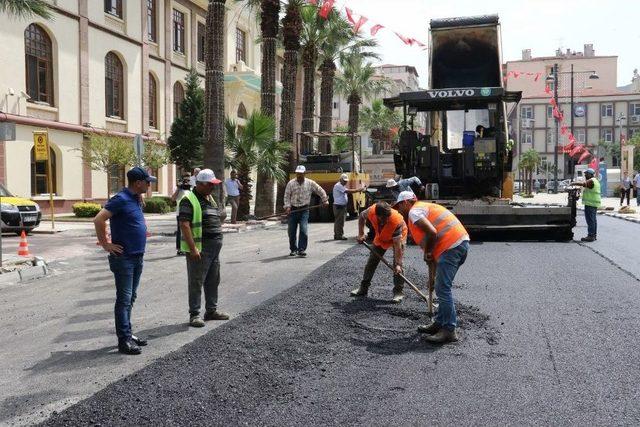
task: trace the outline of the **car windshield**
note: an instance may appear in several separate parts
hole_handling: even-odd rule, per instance
[[[13,197],[13,195],[8,191],[4,185],[0,183],[0,197]]]

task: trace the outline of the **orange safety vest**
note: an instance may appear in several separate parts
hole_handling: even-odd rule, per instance
[[[393,246],[393,234],[399,225],[403,224],[402,240],[406,240],[408,230],[403,217],[400,213],[393,209],[390,211],[392,212],[385,225],[380,229],[378,225],[378,218],[375,212],[375,205],[369,208],[367,217],[375,231],[374,245],[378,246],[386,250]]]
[[[453,245],[468,236],[468,232],[454,214],[445,207],[437,204],[425,202],[416,202],[411,209],[424,208],[428,209],[428,214],[427,219],[435,228],[437,233],[436,238],[436,242],[433,251],[434,259],[438,259],[441,254],[447,250]],[[424,241],[426,234],[421,228],[409,220],[408,225],[414,241],[420,245]]]

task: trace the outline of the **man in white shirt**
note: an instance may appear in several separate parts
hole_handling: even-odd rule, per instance
[[[636,196],[637,206],[640,206],[640,171],[638,171],[634,177],[633,182],[634,188],[635,186]]]
[[[225,180],[224,182],[227,195],[227,203],[230,203],[232,208],[231,219],[231,224],[236,224],[238,208],[239,206],[240,190],[242,190],[243,186],[237,178],[237,173],[234,169],[230,173],[230,177]]]
[[[290,246],[290,256],[296,256],[305,257],[308,240],[308,234],[307,234],[309,215],[309,208],[312,192],[320,197],[324,206],[329,204],[327,193],[315,181],[305,178],[306,169],[304,165],[300,165],[295,169],[296,178],[289,181],[285,189],[284,198],[284,205],[285,211],[288,216],[288,234]],[[300,227],[299,240],[297,234],[298,225]]]
[[[192,190],[196,185],[196,178],[199,173],[202,170],[199,168],[194,168],[192,176],[190,178],[190,183]]]
[[[339,181],[333,186],[333,202],[334,224],[334,240],[348,240],[344,235],[344,225],[347,212],[348,198],[348,194],[351,194],[364,191],[364,188],[356,189],[350,189],[346,188],[348,181],[348,174],[342,174]]]

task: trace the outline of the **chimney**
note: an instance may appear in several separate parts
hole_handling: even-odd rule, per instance
[[[531,49],[526,49],[522,50],[522,60],[527,61],[531,60],[532,58],[532,53]]]
[[[638,93],[640,93],[640,74],[638,74],[638,69],[634,69],[634,74],[632,80],[632,91]]]
[[[563,55],[562,49],[560,48],[558,48],[555,53],[555,56],[558,57],[562,57]]]
[[[587,57],[594,57],[595,55],[595,51],[593,45],[594,44],[585,44],[584,47],[584,56]]]

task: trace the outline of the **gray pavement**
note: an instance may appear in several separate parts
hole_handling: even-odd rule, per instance
[[[0,323],[6,333],[0,334],[0,424],[30,424],[91,395],[109,384],[134,372],[190,342],[223,323],[208,323],[204,329],[188,328],[186,272],[184,257],[176,257],[173,238],[160,236],[150,237],[138,300],[134,308],[133,325],[135,332],[151,340],[141,356],[129,357],[117,354],[113,323],[114,285],[104,252],[95,245],[95,237],[78,235],[79,244],[73,244],[72,232],[40,237],[54,239],[55,245],[68,244],[67,254],[51,264],[53,275],[30,283],[0,286]],[[356,241],[338,242],[331,240],[333,224],[310,224],[309,258],[290,258],[285,226],[276,224],[267,229],[225,235],[222,257],[222,276],[220,307],[235,317],[296,284],[309,273],[353,245]],[[355,222],[350,220],[345,227],[350,236],[355,234]]]
[[[391,273],[378,271],[368,299],[354,301],[347,294],[359,279],[367,250],[356,246],[316,270],[297,286],[96,394],[91,398],[49,419],[47,425],[387,425],[639,425],[640,417],[636,388],[640,380],[639,344],[640,282],[632,271],[624,271],[621,261],[637,248],[632,238],[639,225],[607,218],[600,223],[599,240],[595,246],[567,243],[476,242],[455,283],[461,330],[460,343],[438,347],[424,343],[414,329],[426,320],[424,303],[411,294],[401,306],[389,305]],[[425,267],[415,246],[407,249],[406,272],[419,283],[424,283]],[[613,246],[631,244],[620,255]]]

